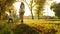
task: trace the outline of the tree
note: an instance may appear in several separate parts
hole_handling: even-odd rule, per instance
[[[15,0],[1,0],[0,3],[0,19],[2,15],[3,17],[4,12],[5,14],[6,8],[8,10],[11,5],[12,5]]]
[[[31,11],[32,19],[34,19],[32,11],[33,5],[32,7],[33,1],[33,0],[31,2]]]
[[[32,12],[34,5],[33,6],[34,0],[30,0],[30,3],[28,5],[27,1],[25,1],[29,8],[31,12],[32,19],[34,19],[33,12]]]
[[[46,0],[36,0],[34,1],[36,6],[35,12],[36,10],[36,14],[38,18],[39,19],[41,12],[42,10],[43,12],[43,7]]]
[[[52,3],[54,4],[50,7],[52,11],[53,8],[53,12],[54,11],[56,16],[60,19],[60,3],[56,4],[58,3]]]

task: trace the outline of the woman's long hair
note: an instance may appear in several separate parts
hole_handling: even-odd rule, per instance
[[[22,1],[20,7],[21,9],[25,8],[24,3]]]

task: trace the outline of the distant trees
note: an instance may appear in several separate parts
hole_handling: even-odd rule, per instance
[[[38,20],[41,14],[41,11],[43,11],[43,7],[46,0],[31,0],[29,5],[30,7],[32,18],[33,20],[34,18],[33,13],[33,9],[35,12],[35,16],[36,14],[38,18]]]
[[[33,9],[35,13],[34,13],[36,16],[37,14],[38,20],[41,14],[41,11],[43,11],[43,7],[46,0],[30,0],[30,3],[29,4],[25,1],[28,5],[29,8],[31,12],[32,20],[33,18],[34,20]]]
[[[41,11],[43,11],[43,7],[46,0],[30,0],[30,2],[28,6],[29,6],[31,12],[32,18],[33,20],[34,18],[33,11],[34,9],[35,14],[36,16],[37,14],[38,20],[41,14]]]
[[[35,8],[36,14],[35,12],[36,16],[37,14],[38,20],[41,14],[41,11],[43,11],[43,7],[46,0],[34,0],[35,4]]]
[[[53,3],[53,5],[51,5],[50,9],[51,7],[51,11],[53,8],[53,12],[54,11],[56,16],[60,19],[60,3]]]

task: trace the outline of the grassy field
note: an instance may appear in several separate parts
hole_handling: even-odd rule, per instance
[[[21,24],[20,21],[21,20],[17,20],[13,22],[15,23],[7,23],[7,20],[0,20],[0,34],[60,34],[60,19],[56,20],[58,19],[54,20],[56,19],[38,19],[40,20],[36,19],[32,20],[33,19],[24,19],[24,24]]]

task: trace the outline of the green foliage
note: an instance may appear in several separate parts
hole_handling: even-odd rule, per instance
[[[12,3],[16,0],[6,0],[6,3]]]
[[[1,13],[3,10],[4,12],[6,8],[5,7],[7,4],[7,7],[12,5],[15,0],[7,0],[3,1],[4,0],[0,1],[0,3]]]
[[[54,11],[56,16],[59,18],[60,18],[60,3],[56,4],[56,3],[50,7],[52,8],[50,9],[54,9],[52,10]]]
[[[46,0],[36,0],[34,1],[35,3],[35,9],[36,7],[35,12],[36,10],[35,14],[39,17],[41,15],[41,11],[43,11],[43,7]]]
[[[42,15],[43,7],[46,0],[31,0],[29,5],[30,7],[32,17],[33,19],[33,14],[32,10],[36,11],[35,12],[35,17],[36,15],[39,19],[40,15]]]
[[[31,13],[32,19],[34,19],[33,12],[32,11],[34,7],[33,2],[34,4],[34,0],[30,0],[29,6]]]
[[[1,0],[0,3],[0,14],[1,12],[0,16],[2,19],[1,15],[2,16],[4,17],[5,11],[9,9],[9,6],[10,8],[15,1],[16,0]]]

